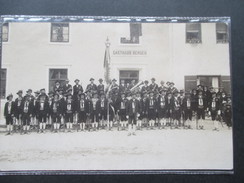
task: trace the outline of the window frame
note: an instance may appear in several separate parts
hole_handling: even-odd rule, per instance
[[[225,44],[229,42],[228,26],[229,25],[227,25],[224,23],[220,22],[215,24],[216,34],[216,43],[219,44]],[[222,34],[226,34],[226,39],[218,40],[218,34],[219,34],[221,30],[218,30],[218,25],[222,24],[225,25],[226,31],[225,29],[226,32]]]
[[[185,40],[186,44],[202,44],[202,28],[201,23],[186,23],[185,26],[185,34],[186,32],[185,36]],[[190,40],[192,39],[188,39],[188,34],[190,33],[194,33],[194,32],[199,34],[197,39],[196,39],[193,41]],[[199,30],[193,30],[189,29],[188,25],[189,26],[194,24],[198,24],[199,26]]]
[[[56,80],[60,81],[60,85],[63,86],[64,81],[68,79],[68,73],[69,69],[67,68],[49,68],[48,71],[49,76],[48,79],[48,85],[49,91],[53,91],[52,90],[55,85],[55,81],[58,81]],[[51,71],[53,70],[59,70],[59,72],[61,71],[62,70],[66,70],[66,78],[62,78],[60,77],[60,72],[59,74],[59,77],[57,78],[52,79],[51,76]],[[53,86],[52,84],[53,82]]]
[[[52,24],[51,22],[50,33],[50,43],[69,43],[70,41],[70,23],[63,22],[59,23],[57,22],[53,22]],[[53,38],[54,28],[55,24],[56,26],[61,25],[68,25],[66,26],[62,26],[62,28],[64,27],[68,27],[68,32],[67,34],[63,34],[63,33],[62,31],[62,36],[67,35],[68,37],[67,41],[66,42],[63,37],[63,40],[57,40],[59,39],[54,40]],[[58,34],[57,32],[56,34]]]
[[[7,95],[6,94],[7,79],[7,68],[1,68],[0,72],[1,70],[1,74],[0,87],[1,87],[0,92],[0,99],[5,99]],[[5,78],[2,77],[2,71],[5,70]],[[2,89],[3,87],[4,89],[2,94]],[[2,86],[4,82],[4,86],[2,87]],[[4,92],[4,96],[3,94]]]
[[[142,23],[137,23],[133,22],[128,24],[129,26],[129,30],[130,36],[129,34],[129,39],[126,38],[128,37],[120,37],[119,40],[120,45],[127,45],[125,46],[130,45],[139,45],[141,44],[141,40],[140,37],[142,37]],[[141,35],[138,36],[138,42],[132,42],[132,40],[131,33],[132,35],[131,30],[131,24],[140,24],[141,28],[140,27]],[[122,39],[126,40],[127,41],[129,42],[124,42],[123,44]]]
[[[2,42],[5,43],[9,42],[9,23],[7,22],[2,24]],[[7,24],[7,33],[3,33],[3,27],[6,26]],[[7,39],[6,42],[3,38],[5,37],[3,35],[6,34],[7,35]]]

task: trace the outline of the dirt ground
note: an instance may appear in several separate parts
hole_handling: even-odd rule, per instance
[[[149,130],[137,131],[135,136],[127,136],[127,131],[118,131],[115,129],[112,131],[103,130],[95,132],[52,133],[48,132],[41,134],[34,132],[28,135],[14,134],[6,137],[4,133],[0,133],[0,169],[3,170],[119,170],[162,169],[217,169],[228,170],[233,168],[232,131],[225,126],[220,128],[220,132],[212,131],[212,121],[206,122],[206,130],[198,130],[194,129],[190,130],[178,129]]]

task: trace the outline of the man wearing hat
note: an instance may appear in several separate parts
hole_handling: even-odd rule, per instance
[[[75,79],[74,83],[75,81],[75,85],[73,87],[73,94],[74,98],[77,98],[77,95],[79,91],[83,92],[83,87],[79,84],[80,80],[79,79]]]
[[[22,103],[21,108],[22,116],[23,124],[23,128],[24,134],[27,134],[29,131],[30,127],[30,123],[33,112],[34,106],[33,107],[33,102],[31,100],[30,95],[26,95],[26,96],[23,102]]]
[[[4,116],[6,120],[7,130],[7,135],[10,135],[12,133],[13,127],[13,122],[15,110],[15,105],[13,101],[12,102],[13,96],[12,94],[11,94],[7,96],[7,102],[5,103],[4,110]]]
[[[207,103],[205,98],[203,98],[203,95],[201,90],[199,90],[197,105],[197,129],[202,129],[202,131],[204,127],[203,122],[204,120],[205,122],[205,111],[207,108]]]
[[[97,92],[97,87],[94,83],[94,78],[90,78],[90,84],[88,84],[86,88],[86,92],[89,92],[93,95],[94,92]]]
[[[99,81],[99,85],[98,83],[97,87],[98,94],[100,97],[103,92],[104,94],[105,87],[103,83],[103,79],[100,78],[98,81]]]
[[[96,93],[94,93],[92,99],[91,98],[92,105],[91,116],[92,128],[95,132],[98,128],[99,116],[98,107],[99,109],[98,104],[98,99],[99,101],[98,96],[98,94]]]
[[[121,93],[125,93],[126,91],[126,87],[125,80],[122,80],[120,81],[119,90],[120,95]]]
[[[80,126],[80,130],[83,130],[81,131],[85,130],[86,118],[87,118],[86,114],[87,106],[87,100],[85,98],[85,94],[83,93],[82,92],[79,96],[77,101],[75,101],[76,103],[76,111],[78,114],[78,123]]]
[[[58,93],[59,90],[63,90],[63,88],[61,86],[60,81],[56,80],[58,81],[55,81],[55,86],[53,87],[53,91],[54,93]]]
[[[140,117],[139,117],[142,122],[142,124],[146,125],[147,127],[148,125],[148,105],[147,107],[148,103],[148,95],[146,91],[144,91],[144,94],[143,92],[142,97],[140,101],[140,106],[141,110]]]
[[[149,92],[148,105],[147,103],[148,110],[147,108],[148,114],[149,126],[152,130],[154,128],[155,124],[156,117],[157,107],[157,101],[154,96],[154,92],[153,90]]]
[[[179,91],[177,89],[174,85],[175,85],[174,82],[170,82],[169,85],[168,92],[174,93]]]
[[[119,87],[117,83],[116,84],[117,80],[115,79],[113,79],[112,82],[110,91],[112,94],[113,95],[120,93],[119,92]]]
[[[71,132],[73,124],[73,114],[75,111],[75,107],[73,99],[72,101],[72,96],[73,95],[69,94],[67,95],[67,99],[66,99],[64,108],[65,110],[65,117],[66,127],[68,132]]]
[[[55,93],[51,102],[50,108],[49,112],[50,110],[50,115],[52,119],[54,132],[57,133],[59,131],[60,127],[61,119],[62,111],[62,107],[60,103],[59,96],[59,94]]]
[[[219,129],[218,130],[219,126],[219,123],[217,119],[217,116],[220,115],[220,105],[219,100],[216,96],[216,94],[214,91],[212,94],[212,98],[210,103],[209,104],[208,109],[209,107],[209,113],[211,116],[211,118],[214,123],[214,129],[212,130],[218,131]]]
[[[63,86],[63,93],[65,96],[68,95],[68,91],[71,89],[72,92],[72,87],[69,83],[69,79],[67,79],[66,78],[65,83]]]
[[[144,96],[144,93],[148,94],[148,93],[150,90],[150,88],[148,84],[149,84],[148,80],[146,80],[145,79],[144,84],[142,87],[141,92]]]
[[[26,92],[26,94],[24,98],[27,96],[29,96],[31,101],[32,101],[34,100],[34,96],[32,94],[32,89],[28,89]]]
[[[15,114],[16,124],[15,122],[16,128],[19,128],[17,129],[21,130],[22,124],[21,107],[23,100],[23,92],[24,91],[20,90],[16,93],[18,95],[16,99],[15,100],[14,105],[15,103]]]
[[[133,88],[136,84],[135,81],[136,80],[131,80],[131,83],[129,85],[129,89]]]
[[[134,93],[132,93],[132,97],[130,101],[128,101],[128,106],[127,104],[126,110],[127,118],[129,119],[128,123],[129,123],[128,128],[129,132],[128,135],[129,137],[132,133],[132,135],[137,135],[135,134],[136,128],[137,119],[140,115],[140,103],[136,98],[136,94]]]
[[[126,120],[127,122],[126,115],[126,107],[128,100],[127,101],[125,93],[121,93],[121,94],[120,98],[119,96],[116,102],[117,107],[115,108],[117,108],[117,112],[119,116],[120,125],[122,130],[125,130],[126,126]]]
[[[227,100],[225,108],[223,114],[224,114],[223,117],[224,121],[228,127],[229,130],[232,125],[232,114],[231,101],[231,97],[229,96],[227,96]]]
[[[163,81],[162,82],[161,80],[160,85],[158,88],[158,92],[161,93],[162,91],[163,90],[167,90],[167,88],[164,84],[166,83]]]
[[[39,132],[42,133],[40,132],[44,133],[46,128],[46,125],[47,117],[49,109],[49,104],[47,99],[46,101],[46,95],[42,93],[42,94],[39,95],[39,99],[37,103],[36,104],[36,109],[38,118],[39,126]]]
[[[151,84],[149,86],[150,91],[155,92],[153,93],[157,93],[158,89],[158,86],[155,82],[155,78],[152,78],[151,80]]]
[[[35,96],[34,94],[33,104],[34,110],[33,108],[33,113],[31,121],[33,122],[31,122],[34,128],[34,129],[38,129],[38,124],[37,109],[37,105],[39,98],[39,96],[40,92],[38,91],[36,91],[34,92]]]
[[[180,102],[178,96],[178,91],[176,91],[172,94],[174,95],[173,98],[173,103],[172,103],[173,105],[172,110],[173,108],[172,112],[173,124],[175,128],[178,128],[179,126],[181,114],[180,111],[181,113],[180,108]]]
[[[46,93],[46,92],[45,88],[44,88],[40,89],[39,101],[41,96],[45,98],[44,99],[48,102],[49,101],[48,96]]]
[[[48,107],[49,111],[48,109],[47,119],[48,117],[47,124],[47,128],[50,129],[52,125],[51,109],[51,105],[54,97],[54,92],[52,91],[51,90],[48,94],[48,99],[49,109]]]
[[[184,117],[184,127],[188,129],[191,129],[192,123],[192,101],[190,92],[186,92],[185,95],[186,95],[184,99],[183,98],[183,103],[182,107],[183,105]]]
[[[105,123],[107,119],[107,115],[108,101],[105,97],[105,95],[106,94],[102,93],[100,99],[98,101],[98,106],[97,104],[98,109],[100,124],[100,126],[103,130],[105,127]]]
[[[166,122],[167,120],[166,124],[169,124],[171,127],[172,129],[172,116],[173,102],[172,93],[168,93],[166,99],[165,103],[166,111]]]
[[[160,91],[160,94],[158,98],[157,105],[158,103],[157,109],[158,107],[158,118],[159,116],[160,127],[158,128],[165,128],[166,124],[166,88],[158,90]]]
[[[184,92],[183,90],[180,90],[178,99],[180,104],[180,126],[184,126],[184,114],[183,105],[183,101],[185,97]]]

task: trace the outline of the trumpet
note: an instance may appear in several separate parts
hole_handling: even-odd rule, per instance
[[[131,92],[137,88],[138,87],[144,84],[144,82],[143,81],[139,81],[135,86],[130,89]]]

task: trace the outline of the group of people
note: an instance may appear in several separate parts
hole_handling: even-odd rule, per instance
[[[135,79],[128,84],[121,80],[119,86],[115,78],[105,87],[102,79],[98,79],[99,83],[97,86],[92,78],[84,91],[79,79],[75,80],[73,86],[69,84],[69,80],[66,80],[63,86],[60,81],[56,81],[52,90],[47,94],[44,88],[39,91],[35,91],[33,96],[31,89],[27,90],[25,95],[21,89],[17,93],[17,97],[14,101],[12,94],[8,95],[4,110],[8,134],[10,134],[14,131],[19,131],[23,134],[29,133],[31,129],[37,129],[39,133],[45,132],[46,128],[50,128],[54,132],[58,132],[62,129],[69,132],[74,130],[74,123],[76,131],[95,131],[101,129],[111,130],[116,125],[119,130],[128,130],[128,135],[135,135],[135,131],[143,128],[152,129],[157,128],[162,129],[167,127],[174,128],[192,129],[194,123],[197,129],[204,129],[205,115],[211,117],[213,124],[213,130],[219,131],[219,123],[224,123],[230,128],[232,123],[231,98],[221,89],[216,93],[212,87],[198,85],[197,88],[190,91],[179,90],[175,87],[173,82],[167,82],[161,81],[159,86],[152,77],[150,85],[148,80],[136,84]]]

